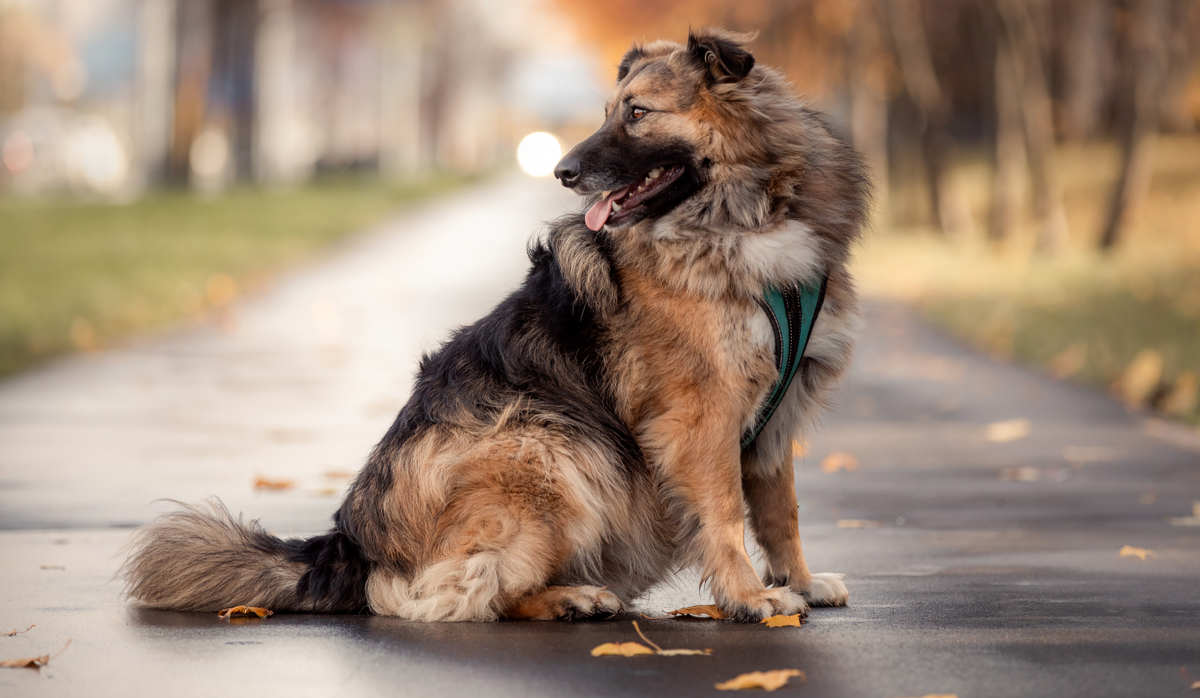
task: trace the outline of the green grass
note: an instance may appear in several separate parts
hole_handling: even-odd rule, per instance
[[[399,206],[446,189],[461,181],[445,177],[401,187],[370,180],[336,179],[282,192],[245,188],[206,198],[182,191],[156,192],[130,204],[116,205],[0,198],[0,376],[11,374],[47,358],[77,349],[92,349],[118,342],[131,334],[196,316],[228,302],[232,295],[250,292],[266,283],[272,274],[311,258],[328,243],[378,221]]]

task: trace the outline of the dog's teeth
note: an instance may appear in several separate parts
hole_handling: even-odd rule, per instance
[[[648,180],[654,179],[661,175],[662,171],[661,167],[653,169],[648,176]]]
[[[613,202],[612,205],[612,209],[614,212],[619,211],[621,210],[621,206],[618,202]]]

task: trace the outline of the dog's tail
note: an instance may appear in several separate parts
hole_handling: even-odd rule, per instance
[[[266,532],[255,519],[245,524],[239,515],[236,519],[220,501],[214,498],[196,505],[181,504],[181,510],[166,514],[138,530],[126,548],[130,554],[116,575],[125,581],[127,594],[144,607],[184,611],[215,611],[239,605],[264,607],[273,611],[357,613],[367,608],[365,589],[370,566],[359,548],[344,532],[337,530],[314,538],[282,540]]]

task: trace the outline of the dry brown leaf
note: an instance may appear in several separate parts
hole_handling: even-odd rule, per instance
[[[1183,517],[1170,517],[1169,521],[1171,525],[1182,526],[1200,526],[1200,501],[1194,501],[1192,508],[1192,515]]]
[[[716,605],[696,605],[667,612],[673,616],[706,616],[718,620],[727,618]]]
[[[857,519],[837,519],[837,525],[839,528],[862,529],[882,527],[882,522],[878,521]]]
[[[1196,690],[1200,690],[1200,681],[1196,681],[1191,685],[1191,689]]]
[[[799,627],[803,624],[799,613],[791,615],[775,615],[760,621],[760,624],[766,624],[769,628],[788,627]]]
[[[783,669],[764,672],[754,672],[742,674],[726,682],[715,684],[715,688],[719,690],[741,690],[753,688],[759,688],[769,691],[773,691],[786,685],[790,677],[797,677],[803,682],[806,678],[803,671],[792,669]]]
[[[1126,545],[1121,548],[1119,552],[1119,557],[1123,558],[1128,557],[1136,557],[1141,560],[1146,560],[1147,556],[1154,557],[1158,556],[1154,551],[1138,547]]]
[[[665,650],[649,639],[640,629],[637,622],[633,621],[633,626],[639,635],[651,648],[645,646],[635,642],[619,643],[605,643],[595,648],[591,651],[592,656],[618,655],[629,657],[639,655],[651,654],[666,656],[710,655],[712,650],[673,649]]]
[[[853,471],[857,470],[858,466],[858,460],[852,455],[841,452],[836,452],[830,454],[824,458],[821,464],[821,470],[826,473],[834,473],[840,470]]]
[[[273,480],[258,476],[254,484],[254,489],[269,490],[284,490],[292,488],[295,482],[291,480]]]
[[[46,654],[37,657],[8,659],[0,661],[0,667],[7,668],[33,668],[37,669],[48,664],[53,659],[61,655],[71,643],[71,639],[68,639],[66,643],[60,651],[53,655]]]
[[[16,629],[2,634],[5,636],[9,636],[9,637],[25,633],[32,629],[36,625],[32,623],[29,627],[24,630],[18,630]]]
[[[1008,443],[1020,440],[1028,436],[1032,425],[1029,419],[1013,419],[1004,421],[995,422],[988,425],[985,431],[985,437],[989,442],[998,443]]]
[[[621,656],[630,657],[638,655],[652,655],[656,653],[653,650],[639,643],[633,642],[627,642],[625,643],[605,643],[596,647],[591,650],[591,655],[595,657],[602,656]]]
[[[254,615],[261,619],[273,615],[273,611],[261,607],[239,606],[225,609],[219,612],[219,618],[228,619],[237,616],[247,616]]]

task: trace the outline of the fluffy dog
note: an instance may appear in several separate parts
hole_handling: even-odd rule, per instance
[[[741,622],[806,611],[809,605],[844,605],[849,595],[838,574],[810,574],[800,547],[791,441],[812,423],[851,360],[858,319],[856,294],[844,264],[864,224],[869,191],[862,161],[793,92],[778,72],[757,64],[745,47],[748,37],[708,28],[690,34],[686,46],[661,41],[632,48],[622,60],[603,126],[561,160],[555,176],[589,200],[588,212],[560,217],[530,250],[531,268],[523,285],[480,321],[460,329],[438,351],[423,358],[412,396],[353,483],[329,533],[309,540],[279,540],[213,501],[165,515],[137,532],[122,572],[132,599],[150,607],[201,611],[243,604],[283,611],[372,612],[431,622],[503,618],[570,619],[618,612],[630,600],[684,566],[698,565],[721,611]],[[759,303],[766,288],[818,282],[826,278],[826,294],[797,374],[769,422],[745,449],[740,444],[778,375],[771,322]],[[757,574],[743,544],[746,520],[765,556],[765,579]]]

